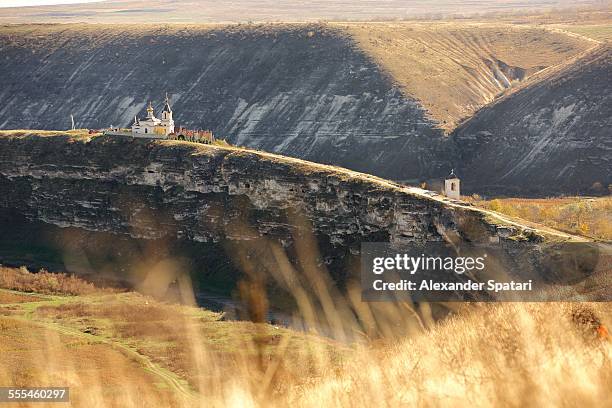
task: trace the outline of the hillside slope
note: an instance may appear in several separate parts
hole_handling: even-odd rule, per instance
[[[612,322],[610,304],[574,302],[480,304],[459,309],[455,315],[437,324],[428,317],[429,307],[417,310],[404,306],[392,309],[394,303],[388,302],[386,311],[381,304],[358,302],[359,307],[347,311],[342,300],[335,297],[326,312],[338,318],[337,338],[343,331],[360,335],[351,345],[271,325],[222,320],[219,313],[160,302],[136,293],[73,295],[26,293],[0,289],[0,351],[0,380],[21,387],[65,382],[69,378],[71,406],[78,407],[111,407],[190,408],[194,406],[311,407],[368,407],[364,401],[376,401],[385,406],[403,405],[407,402],[439,401],[439,405],[461,407],[529,406],[536,400],[545,404],[597,407],[612,405],[609,389],[612,349],[607,332]],[[0,268],[0,286],[3,276],[14,276],[9,268]],[[57,292],[57,280],[48,280],[50,286]],[[581,374],[568,382],[567,372]],[[369,322],[365,329],[359,322]],[[395,395],[402,394],[402,404]]]
[[[445,131],[452,131],[459,122],[472,116],[481,107],[493,101],[503,92],[526,80],[539,71],[558,65],[580,52],[594,46],[596,42],[531,25],[519,25],[492,23],[474,23],[470,24],[453,22],[431,23],[356,23],[341,25],[374,60],[390,74],[406,94],[420,101],[431,116]]]
[[[504,134],[524,118],[524,111],[498,112],[495,99],[506,92],[505,104],[520,106],[525,95],[544,89],[567,71],[575,84],[557,88],[557,98],[579,98],[589,105],[589,111],[606,121],[606,100],[598,97],[608,84],[595,83],[574,95],[582,80],[571,69],[561,72],[559,68],[596,45],[583,37],[527,25],[468,23],[333,23],[217,26],[145,26],[137,29],[114,25],[24,25],[0,27],[0,69],[4,74],[4,86],[0,91],[0,129],[21,128],[64,129],[70,126],[70,114],[74,115],[77,127],[95,128],[129,125],[150,99],[160,108],[164,92],[170,93],[177,123],[189,127],[212,129],[216,135],[235,144],[347,168],[413,184],[447,175],[451,167],[461,167],[465,190],[480,193],[491,191],[489,179],[504,177],[502,162],[492,169],[475,162],[481,158],[496,160],[495,155],[486,154],[488,139],[472,134],[480,126],[493,126],[487,130],[508,159],[520,157],[528,145],[503,142]],[[583,176],[556,180],[566,164],[561,160],[538,159],[529,166],[541,166],[539,183],[542,193],[574,193],[588,188],[595,182],[605,183],[601,166],[583,160],[574,163],[572,172]],[[601,122],[576,114],[573,127],[589,134],[590,156],[606,154],[605,140],[599,148]],[[521,177],[506,177],[494,187],[497,193],[526,195],[534,193]],[[472,121],[465,123],[452,140],[443,134],[480,108],[482,112]],[[543,120],[533,131],[536,139],[557,131]],[[529,110],[550,109],[548,99],[541,97],[529,102]],[[579,155],[585,140],[561,147],[570,155]],[[609,59],[598,59],[602,78],[609,74]],[[576,66],[592,63],[589,57]],[[519,88],[535,89],[522,91],[512,96]]]
[[[612,47],[604,44],[566,68],[505,98],[481,111],[454,133],[453,140],[459,148],[460,156],[457,165],[468,190],[479,192],[541,195],[555,193],[602,193],[612,182],[612,139],[609,134],[612,124]]]
[[[415,100],[405,96],[386,74],[341,30],[315,25],[157,27],[152,25],[139,30],[115,26],[56,26],[3,27],[0,31],[0,66],[5,86],[0,90],[0,129],[22,128],[65,129],[70,126],[70,114],[74,115],[77,127],[97,128],[131,124],[135,115],[141,113],[147,101],[152,100],[160,109],[165,91],[172,97],[176,123],[186,126],[212,129],[218,136],[237,144],[321,162],[327,162],[391,178],[416,180],[432,174],[440,175],[448,171],[450,155],[442,133]]]

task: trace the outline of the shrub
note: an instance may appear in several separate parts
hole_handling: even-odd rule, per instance
[[[58,294],[79,295],[88,294],[100,291],[109,291],[109,289],[104,289],[96,288],[93,284],[73,275],[69,275],[64,273],[52,273],[42,269],[36,273],[29,272],[26,267],[14,268],[0,266],[0,288],[15,290],[26,292],[34,292],[46,294]]]
[[[513,198],[503,199],[496,199],[489,201],[475,201],[476,204],[487,209],[539,223],[557,229],[598,239],[612,240],[612,223],[610,223],[610,215],[612,211],[612,197],[602,197],[598,198],[586,197],[564,197],[562,198],[534,199]]]
[[[603,193],[604,189],[604,187],[602,183],[600,182],[594,182],[590,188],[593,192],[600,194]]]
[[[212,143],[215,145],[226,147],[231,146],[233,146],[225,140],[223,139],[217,139]]]

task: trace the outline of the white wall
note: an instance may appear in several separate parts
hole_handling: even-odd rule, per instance
[[[445,181],[445,185],[444,194],[448,197],[454,199],[460,199],[460,181],[457,177],[452,179],[446,179]]]

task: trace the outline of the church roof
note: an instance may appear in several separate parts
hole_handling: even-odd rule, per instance
[[[171,112],[171,108],[169,104],[169,99],[167,93],[166,94],[165,99],[165,103],[163,109],[163,111]]]
[[[139,125],[144,124],[152,125],[161,123],[161,120],[155,117],[146,117],[148,118],[139,119],[138,123]]]
[[[154,111],[150,100],[146,108],[147,112],[147,117],[141,118],[135,117],[134,125],[147,125],[152,126],[160,124],[162,121],[161,119],[154,116]],[[164,106],[162,112],[166,111],[167,112],[172,112],[167,94],[166,94]]]
[[[454,169],[452,169],[450,173],[446,178],[447,180],[452,179],[458,179],[457,175],[454,173]]]

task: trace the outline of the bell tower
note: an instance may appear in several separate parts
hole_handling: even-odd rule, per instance
[[[460,200],[460,180],[455,174],[453,168],[450,174],[446,178],[444,184],[444,195],[452,199]]]
[[[171,109],[168,96],[166,92],[164,106],[161,115],[161,119],[160,124],[163,128],[166,136],[172,133],[174,133],[175,129],[175,125],[174,125],[172,109]]]
[[[170,107],[168,95],[166,92],[165,98],[165,102],[164,107],[162,111],[162,114],[161,119],[165,121],[171,121],[173,120],[171,107]]]

